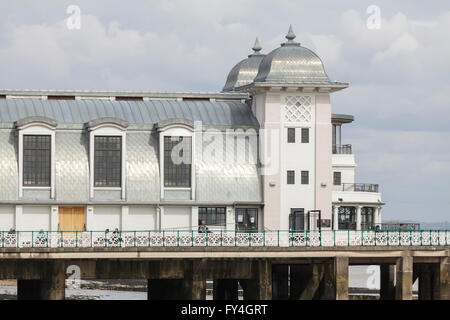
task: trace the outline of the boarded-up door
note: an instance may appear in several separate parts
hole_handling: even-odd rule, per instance
[[[84,231],[85,227],[85,207],[59,207],[59,231]]]

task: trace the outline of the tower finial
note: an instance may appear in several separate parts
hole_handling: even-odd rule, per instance
[[[261,52],[262,48],[259,41],[258,37],[257,36],[253,47],[252,49],[256,52],[254,53],[259,53],[260,50]]]
[[[287,38],[289,42],[293,41],[296,37],[296,36],[293,30],[292,25],[290,25],[288,33],[286,36],[286,40]]]

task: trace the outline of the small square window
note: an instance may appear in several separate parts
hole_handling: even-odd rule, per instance
[[[333,172],[333,184],[336,185],[341,185],[341,172]]]
[[[309,184],[309,171],[301,171],[301,184]]]
[[[288,143],[295,143],[295,128],[288,128]]]
[[[295,171],[291,170],[287,171],[287,184],[295,184]]]
[[[302,128],[301,131],[301,142],[304,143],[309,143],[309,128]]]

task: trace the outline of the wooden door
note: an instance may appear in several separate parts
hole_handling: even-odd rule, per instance
[[[84,231],[85,227],[85,207],[59,207],[59,231]]]

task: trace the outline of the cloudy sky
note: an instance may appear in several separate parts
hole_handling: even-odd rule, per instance
[[[293,25],[297,40],[320,56],[331,79],[350,83],[350,87],[332,96],[333,112],[353,114],[357,121],[343,128],[344,143],[352,143],[358,164],[356,182],[379,183],[386,205],[383,211],[383,219],[409,219],[427,221],[450,221],[450,6],[447,0],[424,1],[346,0],[336,1],[244,0],[173,0],[121,1],[113,0],[59,1],[16,0],[0,2],[0,87],[7,89],[80,89],[103,90],[194,91],[220,91],[232,66],[250,53],[255,37],[259,37],[265,54],[274,49],[284,40],[289,24]],[[66,11],[73,4],[81,9],[81,29],[68,29],[67,21],[71,14]],[[380,29],[370,29],[371,14],[366,11],[371,4],[379,7],[381,16]]]

